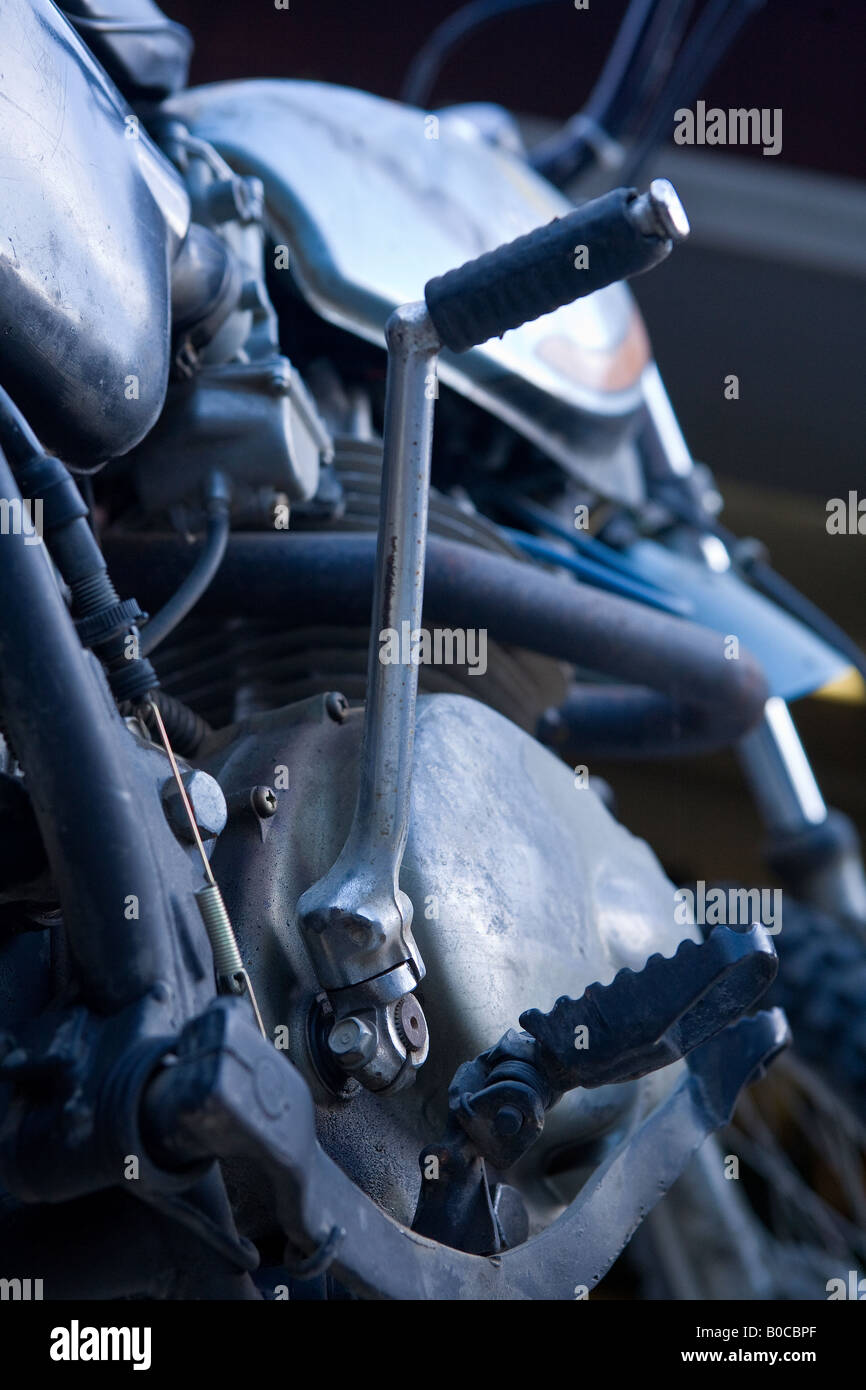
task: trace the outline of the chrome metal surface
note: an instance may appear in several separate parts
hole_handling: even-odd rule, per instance
[[[679,243],[689,235],[690,227],[684,207],[672,183],[666,179],[652,179],[648,191],[634,200],[629,210],[633,220],[645,235],[665,237]]]
[[[859,925],[861,935],[866,927],[866,876],[858,837],[852,835],[846,846],[844,833],[835,853],[811,851],[807,842],[808,832],[818,828],[829,829],[831,839],[840,834],[831,827],[838,814],[828,810],[787,704],[778,696],[767,701],[762,722],[738,745],[740,763],[772,843],[801,838],[796,854],[798,878],[796,894],[819,910]],[[821,829],[812,846],[822,840]]]
[[[420,1065],[419,1049],[408,1049],[384,1007],[394,1002],[391,974],[396,968],[410,966],[409,986],[423,978],[424,968],[412,935],[412,903],[398,885],[407,832],[418,675],[418,664],[384,661],[381,643],[391,635],[418,631],[421,621],[438,339],[423,303],[400,307],[388,322],[386,333],[389,351],[379,528],[369,652],[363,748],[356,809],[347,841],[329,873],[305,893],[297,909],[322,988],[330,992],[353,988],[352,1008],[360,983],[376,1011],[379,1034],[394,1032],[388,1066],[378,1055],[368,1077],[362,1069],[357,1075],[379,1088],[394,1081],[407,1058]]]
[[[361,1018],[349,1015],[336,1023],[328,1038],[328,1047],[344,1068],[349,1069],[355,1066],[361,1066],[370,1061],[375,1053],[377,1040],[375,1030]]]
[[[739,753],[764,822],[774,830],[799,830],[806,826],[819,824],[827,818],[827,808],[786,703],[776,696],[767,701],[763,722],[741,742]]]
[[[652,362],[644,371],[642,377],[642,387],[651,429],[650,447],[657,467],[666,467],[674,475],[682,477],[692,472],[694,465],[691,453],[682,432],[656,364]]]
[[[259,176],[265,184],[268,220],[276,240],[290,247],[292,274],[315,309],[330,321],[381,346],[387,317],[398,305],[418,299],[425,281],[572,210],[571,202],[531,170],[517,155],[492,147],[468,120],[448,120],[350,89],[309,82],[256,81],[220,84],[187,92],[165,104],[218,149],[238,171]],[[616,451],[626,438],[641,406],[640,374],[651,355],[642,322],[627,288],[617,284],[458,356],[442,354],[441,381],[488,408],[581,477],[600,453],[599,486],[618,492],[622,467]]]

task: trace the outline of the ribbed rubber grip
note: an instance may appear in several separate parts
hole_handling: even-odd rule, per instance
[[[646,271],[666,257],[673,244],[664,238],[643,234],[625,211],[637,195],[636,190],[622,188],[611,192],[518,239],[429,281],[425,288],[426,305],[443,345],[455,352],[464,351],[612,283]]]

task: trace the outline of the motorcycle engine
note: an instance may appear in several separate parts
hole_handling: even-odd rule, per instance
[[[254,715],[218,735],[205,763],[224,790],[230,816],[212,858],[259,1001],[267,1033],[307,1078],[316,1101],[320,1142],[345,1171],[395,1218],[410,1223],[419,1184],[418,1151],[444,1129],[448,1084],[459,1063],[491,1046],[529,1005],[548,1010],[562,992],[577,996],[593,981],[608,982],[623,965],[638,970],[652,953],[672,954],[684,932],[674,921],[674,891],[648,847],[613,820],[595,791],[522,730],[479,701],[448,695],[422,697],[418,704],[411,819],[400,884],[414,903],[413,929],[428,970],[419,997],[430,1026],[430,1053],[411,1090],[380,1098],[328,1068],[322,997],[298,928],[296,906],[301,894],[329,868],[345,839],[354,806],[362,712],[323,694],[289,707]],[[635,1112],[677,1080],[677,1067],[638,1082],[574,1092],[561,1100],[515,1178],[535,1222],[546,1224],[573,1194],[583,1163],[598,1161],[600,1145],[620,1137]],[[255,1233],[257,1196],[243,1173],[238,1171],[239,1200]],[[254,800],[267,814],[256,813],[250,797],[255,787],[270,787],[274,797]]]

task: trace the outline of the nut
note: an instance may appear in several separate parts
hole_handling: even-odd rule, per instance
[[[226,801],[219,783],[208,774],[198,769],[193,769],[182,774],[182,779],[194,816],[199,833],[203,840],[214,838],[220,834],[225,827],[227,816]],[[169,778],[164,785],[162,796],[166,817],[178,837],[193,843],[195,839],[183,801],[174,778]]]
[[[364,1020],[354,1016],[348,1016],[335,1024],[328,1038],[328,1048],[343,1068],[356,1068],[362,1066],[371,1060],[375,1054],[377,1046],[377,1036],[375,1030]]]

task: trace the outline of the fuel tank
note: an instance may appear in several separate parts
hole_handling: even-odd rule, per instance
[[[289,247],[291,274],[315,310],[328,320],[369,341],[384,345],[384,324],[395,306],[422,298],[425,281],[572,210],[573,204],[510,150],[492,146],[473,123],[460,113],[435,115],[355,90],[316,82],[271,80],[224,83],[187,91],[171,99],[163,108],[184,120],[196,134],[211,142],[239,172],[254,174],[264,181],[269,223],[276,241]],[[623,284],[615,284],[460,355],[442,353],[439,378],[459,393],[490,410],[586,482],[634,501],[634,462],[624,456],[643,404],[641,376],[650,359],[649,341],[632,295]],[[614,471],[622,475],[612,489]]]
[[[0,176],[3,192],[3,226],[0,238],[0,380],[30,420],[45,445],[71,462],[90,465],[126,452],[152,427],[164,403],[170,356],[169,268],[190,222],[185,187],[67,21],[49,0],[5,0],[0,16],[3,62],[0,83]]]

